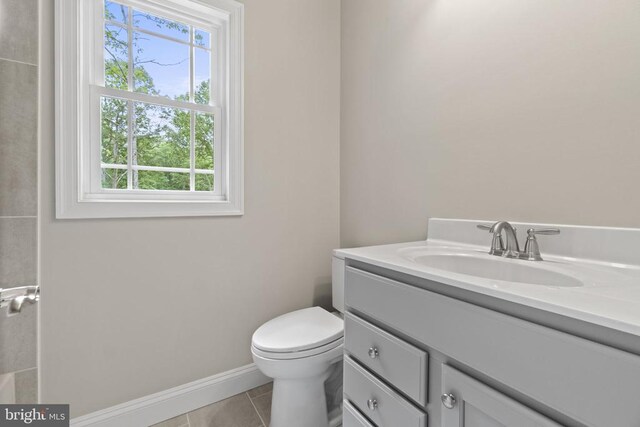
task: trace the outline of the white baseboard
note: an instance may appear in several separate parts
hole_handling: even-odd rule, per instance
[[[254,364],[245,366],[167,390],[137,399],[80,417],[71,420],[71,427],[146,427],[227,398],[267,383],[271,380],[262,374]]]

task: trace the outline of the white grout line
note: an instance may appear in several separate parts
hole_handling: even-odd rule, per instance
[[[271,391],[273,390],[269,390],[267,391],[266,391],[258,395],[256,395],[252,397],[250,395],[250,399],[252,399],[252,400],[265,395],[273,392]]]
[[[253,402],[253,400],[249,394],[249,392],[244,392],[249,400],[255,412],[260,420],[262,424],[262,427],[268,427],[257,409],[257,408]],[[186,416],[187,420],[187,424],[180,426],[183,427],[191,427],[189,412],[182,414]],[[254,397],[257,398],[263,396],[271,392],[272,391],[268,391],[266,392]],[[32,369],[36,369],[34,368],[30,368],[26,370]]]
[[[251,397],[247,391],[246,394],[250,402],[259,418],[262,423],[262,427],[266,427],[266,423],[265,422],[261,416]]]
[[[0,57],[0,60],[10,62],[26,65],[37,67],[39,65],[35,64],[26,62],[15,60],[8,58]]]
[[[36,367],[38,366],[34,367],[23,369],[17,371],[7,372],[7,374],[15,374],[24,372],[39,369]],[[3,373],[2,375],[4,375]]]

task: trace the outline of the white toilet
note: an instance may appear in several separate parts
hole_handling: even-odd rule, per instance
[[[327,427],[329,424],[324,384],[343,355],[343,319],[337,314],[331,313],[319,307],[311,307],[282,315],[267,322],[257,329],[253,335],[251,348],[254,362],[264,374],[274,379],[270,427]],[[333,306],[343,312],[343,280],[344,260],[333,257]]]

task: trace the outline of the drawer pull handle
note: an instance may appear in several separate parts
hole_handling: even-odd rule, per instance
[[[369,399],[367,402],[367,406],[371,411],[375,411],[377,409],[378,405],[378,403],[376,399]]]
[[[379,351],[376,347],[372,347],[368,349],[368,354],[371,359],[377,359],[379,356]]]
[[[456,404],[457,403],[456,398],[453,394],[449,393],[446,393],[441,396],[441,400],[444,406],[448,409],[453,409],[453,408]]]

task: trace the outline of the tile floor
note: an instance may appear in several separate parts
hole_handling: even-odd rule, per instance
[[[157,424],[151,427],[269,427],[272,391],[272,382],[213,404],[201,408]]]

